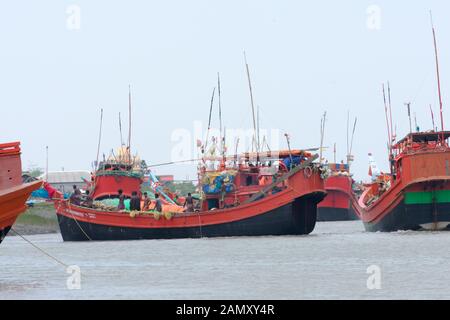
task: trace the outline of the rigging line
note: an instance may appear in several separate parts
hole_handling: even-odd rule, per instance
[[[18,232],[13,228],[11,228],[11,232],[12,231],[26,242],[42,253],[66,268],[70,267],[68,265],[57,258],[48,253],[44,250],[35,244]]]
[[[84,230],[78,222],[77,220],[71,211],[70,204],[69,205],[69,212],[71,215],[73,219],[79,228],[87,238],[89,241],[93,241],[92,240]]]

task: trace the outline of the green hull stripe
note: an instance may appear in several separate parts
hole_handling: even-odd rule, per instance
[[[405,204],[429,204],[433,203],[433,197],[435,198],[435,202],[438,203],[450,203],[450,190],[437,190],[433,192],[432,191],[428,192],[409,192],[405,193]]]

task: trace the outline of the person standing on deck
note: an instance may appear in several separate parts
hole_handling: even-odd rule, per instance
[[[142,211],[149,211],[150,209],[151,200],[150,199],[148,196],[147,192],[144,192],[144,201]]]
[[[159,194],[155,194],[155,200],[156,198],[155,207],[154,209],[159,212],[162,212],[162,205],[161,201],[159,197]]]
[[[125,209],[125,205],[124,200],[125,202],[125,196],[123,194],[123,190],[121,189],[118,190],[119,197],[119,201],[118,208],[116,209],[120,210],[124,210]]]
[[[136,191],[133,191],[132,194],[130,202],[130,210],[133,211],[141,211],[141,200]]]
[[[81,201],[81,192],[76,185],[73,185],[73,192],[69,199],[71,204],[76,205],[80,205]]]
[[[86,207],[91,208],[93,207],[93,199],[90,195],[90,194],[89,190],[86,190],[85,198],[83,202],[82,201],[82,205]]]
[[[194,212],[194,206],[193,199],[191,193],[188,193],[188,196],[187,196],[184,204],[183,207],[186,207],[186,212]]]

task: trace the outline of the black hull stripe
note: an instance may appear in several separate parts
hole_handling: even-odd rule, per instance
[[[375,222],[365,222],[364,224],[366,231],[377,232],[375,231],[389,232],[405,230],[418,230],[422,229],[421,225],[439,222],[450,222],[450,203],[426,204],[421,204],[407,205],[401,202],[379,221]]]

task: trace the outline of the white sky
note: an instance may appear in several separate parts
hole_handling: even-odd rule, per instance
[[[211,91],[216,84],[216,73],[221,72],[223,117],[226,128],[251,128],[252,123],[243,55],[245,49],[251,69],[255,101],[261,107],[261,128],[274,128],[290,134],[292,147],[311,147],[319,145],[320,117],[326,109],[328,116],[325,139],[326,155],[332,161],[332,144],[337,142],[337,159],[344,159],[346,150],[346,118],[348,109],[358,120],[353,152],[355,156],[354,171],[357,179],[367,179],[368,152],[372,152],[381,169],[387,169],[386,128],[381,83],[387,80],[391,82],[394,121],[399,137],[410,131],[404,102],[411,101],[420,129],[432,128],[428,105],[432,103],[437,120],[438,107],[429,9],[433,10],[440,52],[442,88],[444,97],[444,118],[448,114],[447,101],[450,83],[450,26],[448,1],[264,1],[260,0],[218,1],[30,1],[2,1],[0,13],[0,142],[21,140],[23,149],[23,167],[32,165],[45,166],[45,145],[50,148],[50,170],[89,169],[96,155],[100,107],[105,111],[102,150],[106,153],[119,145],[118,112],[122,112],[125,129],[128,98],[128,83],[133,87],[133,147],[149,164],[170,161],[175,142],[170,140],[172,133],[180,127],[193,132],[194,121],[207,121]],[[178,179],[195,176],[195,165],[178,165],[156,169],[159,174],[174,173]],[[80,30],[68,30],[66,9],[73,3],[81,9]],[[379,31],[367,27],[369,5],[377,5],[381,10]]]

